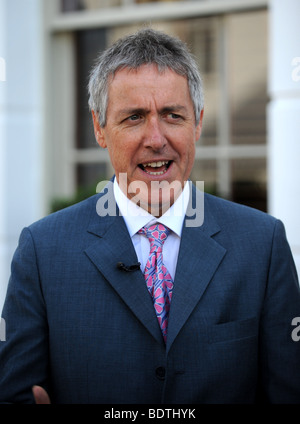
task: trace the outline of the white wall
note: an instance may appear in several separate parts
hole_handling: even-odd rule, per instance
[[[0,245],[0,310],[1,312],[10,271],[10,262],[18,240],[21,229],[43,215],[43,171],[43,142],[43,91],[42,80],[43,64],[42,45],[43,41],[42,32],[42,4],[40,0],[0,0],[0,57],[4,58],[6,65],[6,81],[0,81]]]
[[[2,272],[1,271],[5,269],[7,261],[6,260],[6,249],[4,229],[5,229],[5,215],[6,211],[4,199],[5,195],[5,174],[6,170],[5,161],[6,148],[5,137],[4,112],[5,100],[5,94],[6,82],[1,78],[0,80],[0,310],[5,289],[4,278],[6,278],[6,273]],[[0,50],[1,64],[5,63],[6,68],[6,49],[5,26],[5,4],[3,0],[0,0]]]
[[[300,10],[300,0],[270,0],[270,7],[269,90],[271,100],[268,111],[268,127],[269,131],[268,146],[268,178],[269,212],[283,221],[285,225],[288,237],[299,274],[300,276],[300,65],[300,28],[299,24]]]

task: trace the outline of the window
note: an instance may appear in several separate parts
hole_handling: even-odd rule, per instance
[[[234,13],[214,14],[207,16],[195,16],[185,19],[168,19],[151,22],[152,26],[179,37],[189,45],[198,62],[204,82],[205,98],[204,126],[202,135],[197,144],[195,163],[191,178],[195,181],[204,180],[207,191],[229,199],[265,210],[267,206],[266,179],[266,108],[268,100],[267,95],[267,9]],[[97,28],[82,28],[72,31],[72,40],[69,45],[73,45],[74,67],[73,89],[76,107],[72,112],[74,116],[74,132],[66,149],[70,149],[69,171],[70,176],[69,181],[73,181],[71,192],[87,187],[96,186],[101,179],[109,179],[113,174],[107,153],[98,147],[94,137],[91,117],[88,109],[87,84],[89,72],[98,53],[121,36],[138,29],[143,24],[130,22],[122,25],[101,25]],[[68,1],[62,1],[63,11],[100,7],[105,1]],[[132,2],[124,1],[110,3],[110,7]],[[55,101],[59,110],[59,98],[62,94],[60,90]]]

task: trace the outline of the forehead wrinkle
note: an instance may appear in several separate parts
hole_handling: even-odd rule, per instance
[[[184,95],[184,100],[182,96],[178,98],[177,90],[173,86],[169,86],[169,77],[167,81],[161,80],[162,84],[157,84],[157,71],[152,73],[150,65],[134,70],[123,69],[118,71],[115,75],[110,77],[110,81],[108,97],[108,110],[114,103],[115,115],[121,117],[136,113],[144,116],[154,111],[161,115],[168,112],[176,112],[181,111],[185,114],[188,109],[188,99],[189,95],[187,82],[185,78],[186,87],[181,87],[181,91],[186,88],[187,92]],[[173,84],[178,81],[173,81],[174,77],[182,79],[183,77],[170,71],[171,80]],[[169,72],[167,70],[158,76],[165,78]]]

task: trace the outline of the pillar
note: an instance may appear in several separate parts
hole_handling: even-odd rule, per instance
[[[0,86],[0,232],[0,311],[1,313],[10,272],[10,265],[13,253],[17,246],[19,235],[23,227],[33,222],[43,215],[43,148],[42,144],[43,136],[43,97],[42,74],[43,70],[42,53],[42,4],[41,0],[0,0],[0,63],[5,63],[5,78],[1,77]]]
[[[300,276],[300,29],[299,25],[300,7],[300,0],[270,0],[269,43],[269,91],[270,101],[268,109],[268,212],[284,222],[299,276]]]

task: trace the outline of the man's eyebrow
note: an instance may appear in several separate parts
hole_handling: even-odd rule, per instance
[[[117,113],[121,116],[128,116],[136,114],[141,114],[141,115],[149,112],[149,110],[148,109],[140,108],[136,107],[138,108],[132,107],[134,108],[126,108],[122,109]]]
[[[132,107],[134,108],[126,108],[122,109],[117,113],[121,116],[128,116],[136,114],[144,115],[150,112],[150,110],[146,108]],[[182,111],[182,112],[186,111],[186,107],[182,105],[176,104],[172,105],[168,105],[164,106],[160,109],[159,108],[159,113],[174,112],[178,112]]]
[[[164,106],[160,111],[161,113],[170,112],[184,112],[186,111],[186,107],[182,105],[176,104],[172,105]]]

